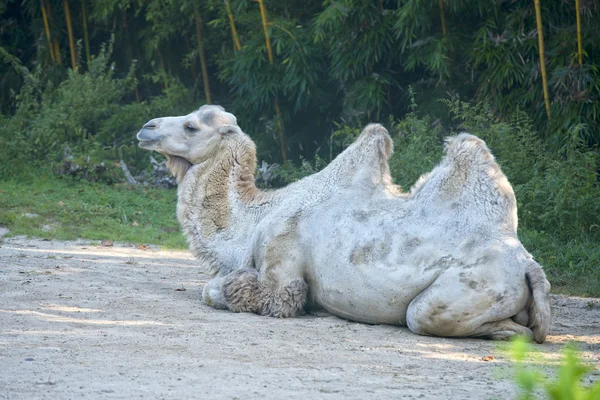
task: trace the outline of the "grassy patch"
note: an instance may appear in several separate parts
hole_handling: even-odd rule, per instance
[[[552,285],[552,292],[571,295],[600,297],[600,247],[595,240],[582,236],[569,240],[562,239],[548,233],[520,228],[519,237],[525,247],[533,254],[535,258],[543,267]]]
[[[22,235],[63,240],[69,240],[79,238],[95,240],[109,239],[115,241],[122,241],[139,244],[155,244],[170,248],[188,248],[185,240],[180,231],[175,213],[177,198],[176,191],[150,188],[116,185],[112,186],[54,177],[41,177],[29,182],[0,181],[0,225],[9,229],[12,236]]]

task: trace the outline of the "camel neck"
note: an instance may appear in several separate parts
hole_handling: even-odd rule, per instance
[[[239,267],[247,253],[246,243],[261,218],[271,207],[270,194],[260,191],[254,184],[255,155],[254,146],[248,137],[249,146],[239,140],[229,145],[225,143],[218,156],[203,163],[191,166],[180,183],[178,189],[177,217],[190,246],[192,252],[206,268],[208,272],[215,274]]]
[[[186,235],[193,232],[185,232],[186,227],[193,230],[194,236],[200,236],[206,241],[216,234],[232,230],[237,231],[239,221],[249,222],[241,214],[245,213],[247,208],[261,202],[267,198],[266,194],[257,188],[254,181],[254,170],[256,166],[254,144],[248,139],[231,141],[231,143],[225,142],[219,156],[200,164],[192,166],[179,184],[178,217]]]

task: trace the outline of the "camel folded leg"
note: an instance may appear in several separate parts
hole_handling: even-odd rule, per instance
[[[435,319],[435,317],[424,318],[424,316],[415,316],[414,309],[409,308],[409,316],[406,323],[413,332],[421,335],[430,336],[465,337],[477,337],[495,340],[509,340],[515,336],[523,336],[531,340],[533,336],[531,329],[517,323],[510,318],[505,319],[493,322],[486,322],[477,326],[470,321],[465,321],[462,325],[460,320],[452,320]]]
[[[532,330],[515,322],[511,319],[506,319],[501,321],[485,323],[477,328],[467,336],[472,337],[480,337],[495,340],[509,340],[513,337],[518,335],[523,336],[530,340],[532,339],[533,335]]]
[[[407,311],[407,325],[415,333],[423,335],[455,337],[481,337],[496,340],[507,340],[516,335],[522,335],[532,339],[532,330],[517,322],[527,322],[520,313],[526,306],[528,295],[528,289],[524,276],[522,282],[515,280],[512,276],[505,280],[501,278],[492,282],[482,277],[476,272],[472,275],[468,275],[463,272],[457,273],[442,273],[434,283],[411,301]]]
[[[245,268],[234,271],[226,276],[222,288],[222,294],[230,310],[236,312],[251,312],[263,315],[282,318],[293,317],[303,312],[307,297],[308,287],[305,281],[301,278],[293,279],[288,283],[271,289],[261,281],[257,270]]]

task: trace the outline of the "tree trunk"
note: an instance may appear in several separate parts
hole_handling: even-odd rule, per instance
[[[541,9],[540,0],[534,0],[534,4],[536,13],[536,21],[538,33],[539,57],[540,58],[541,72],[542,78],[545,107],[548,118],[550,119],[550,105],[546,71],[544,51],[543,29],[542,22]]]
[[[263,27],[266,43],[268,57],[270,65],[273,65],[274,61],[273,56],[270,38],[268,32],[268,24],[266,15],[266,11],[263,0],[258,0],[259,5],[260,9]],[[282,159],[284,164],[287,162],[285,147],[285,137],[282,118],[279,103],[277,97],[274,101],[277,118],[277,123],[280,143]]]
[[[64,9],[68,35],[70,54],[71,57],[72,69],[77,72],[77,66],[75,48],[71,18],[69,5],[67,0],[63,0],[63,5]]]
[[[201,25],[201,20],[199,11],[197,5],[194,9],[196,29],[197,40],[203,81],[203,83],[207,105],[212,103],[211,99],[210,84],[209,86],[208,74],[204,49],[202,38]]]

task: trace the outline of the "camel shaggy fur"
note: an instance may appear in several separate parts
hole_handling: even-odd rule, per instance
[[[481,337],[504,340],[520,333],[543,343],[550,323],[549,284],[542,269],[520,243],[517,236],[516,201],[511,187],[483,141],[471,135],[463,134],[447,140],[445,158],[432,172],[421,178],[409,193],[403,193],[391,181],[387,161],[392,151],[392,141],[381,125],[369,125],[354,143],[323,170],[282,189],[264,192],[254,186],[255,150],[252,140],[239,129],[235,117],[217,106],[205,106],[187,116],[160,118],[149,121],[137,135],[141,147],[163,153],[169,160],[169,166],[179,180],[177,215],[193,252],[216,277],[204,287],[203,300],[214,307],[280,317],[291,317],[303,312],[304,308],[319,306],[338,316],[362,322],[406,325],[417,334],[456,337]]]

